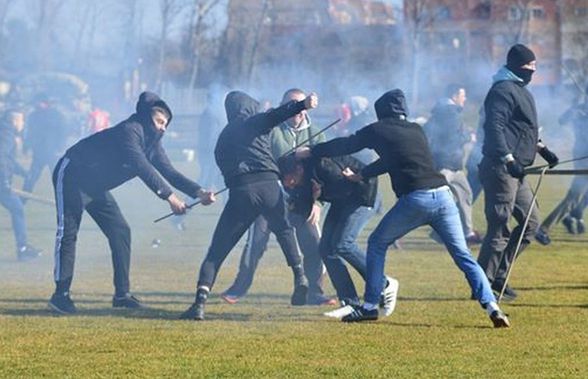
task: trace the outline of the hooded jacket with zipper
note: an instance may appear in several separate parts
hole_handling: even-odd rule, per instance
[[[137,176],[156,194],[162,199],[166,199],[173,193],[166,182],[159,176],[158,172],[173,186],[191,197],[195,198],[201,187],[183,175],[174,168],[166,154],[161,143],[162,132],[157,131],[153,123],[151,114],[154,107],[163,108],[169,115],[168,126],[172,118],[172,112],[165,102],[154,93],[144,92],[140,96],[136,106],[136,112],[127,119],[113,127],[94,134],[80,141],[66,151],[65,157],[71,160],[69,164],[74,171],[82,188],[89,193],[97,193],[110,190]]]
[[[273,128],[305,109],[304,101],[297,102],[293,101],[264,113],[259,113],[259,103],[248,95],[239,91],[233,91],[226,96],[225,105],[228,123],[223,130],[220,135],[215,148],[215,159],[223,175],[226,185],[230,188],[245,184],[266,180],[279,180],[279,171],[276,161],[273,157],[270,142],[270,133]]]
[[[523,81],[505,67],[502,67],[493,78],[494,83],[487,95],[484,104],[485,120],[483,126],[485,136],[482,151],[484,156],[495,162],[501,162],[506,155],[512,154],[516,160],[524,166],[529,166],[533,164],[537,152],[538,132],[537,114],[534,100],[531,94],[526,88]]]
[[[365,148],[373,149],[379,155],[379,159],[360,170],[364,180],[386,173],[390,176],[392,187],[397,197],[406,195],[416,190],[437,188],[447,184],[445,178],[436,171],[426,137],[420,125],[404,120],[408,112],[404,96],[401,90],[393,90],[386,93],[376,101],[375,108],[379,122],[368,125],[349,137],[338,138],[316,146],[312,149],[312,155],[316,157],[330,157],[350,154]]]

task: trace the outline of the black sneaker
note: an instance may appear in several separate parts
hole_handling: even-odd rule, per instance
[[[184,320],[193,320],[200,321],[204,320],[204,303],[200,303],[194,302],[189,308],[180,315],[179,319]]]
[[[112,306],[115,308],[125,308],[132,309],[145,308],[145,307],[138,298],[127,292],[124,296],[114,296],[112,300]]]
[[[504,301],[514,301],[517,297],[518,296],[516,292],[508,285],[507,285],[504,292],[503,297]],[[499,281],[492,283],[491,288],[496,293],[497,297],[500,293],[504,284],[503,282]]]
[[[74,304],[69,295],[70,294],[61,295],[54,293],[51,298],[48,304],[49,308],[55,312],[64,315],[76,314],[77,310]]]
[[[38,249],[35,248],[29,245],[27,245],[23,247],[19,249],[18,248],[17,255],[18,261],[23,262],[30,261],[37,258],[41,256],[42,254],[41,255],[42,250]]]
[[[378,319],[378,309],[368,310],[360,306],[356,306],[352,312],[342,318],[342,322],[355,322],[370,321],[374,321]]]
[[[491,313],[490,318],[495,328],[506,328],[510,327],[510,322],[506,314],[500,310],[496,310]]]
[[[585,224],[583,219],[576,219],[577,222],[576,227],[577,234],[583,234],[587,231],[586,230]]]
[[[566,229],[569,234],[577,234],[578,232],[576,225],[576,222],[574,218],[570,216],[567,216],[562,219],[562,223]]]
[[[296,306],[301,306],[306,304],[307,297],[309,284],[307,279],[304,275],[300,277],[295,279],[295,284],[294,282],[295,287],[293,293],[291,297],[291,305]]]
[[[535,235],[535,239],[541,244],[545,246],[549,245],[551,242],[551,240],[547,232],[543,231],[542,229],[538,229],[538,230]]]

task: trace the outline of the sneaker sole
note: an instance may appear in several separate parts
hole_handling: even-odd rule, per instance
[[[238,297],[234,297],[225,295],[224,294],[220,296],[225,302],[231,305],[238,303],[239,299]]]
[[[59,314],[64,315],[71,315],[77,313],[75,312],[68,312],[61,309],[52,303],[50,301],[48,304],[49,309]]]
[[[340,319],[352,313],[354,309],[353,308],[353,307],[348,305],[337,309],[332,311],[323,313],[323,315],[327,317],[336,318]]]

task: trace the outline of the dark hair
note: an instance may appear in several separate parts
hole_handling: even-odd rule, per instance
[[[445,91],[445,95],[449,98],[451,98],[458,93],[460,89],[465,89],[465,87],[464,86],[457,83],[452,83],[448,85],[447,84]]]
[[[305,93],[302,89],[296,88],[290,88],[292,89],[288,89],[283,95],[281,103],[282,104],[286,103],[288,101],[287,98],[294,94],[301,94],[305,96],[306,95]]]
[[[295,172],[297,168],[297,167],[302,164],[298,161],[297,161],[293,153],[279,158],[277,163],[282,177],[291,174]]]

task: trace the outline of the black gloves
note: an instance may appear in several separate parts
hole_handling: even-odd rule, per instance
[[[518,179],[522,179],[525,175],[525,171],[523,166],[516,160],[512,160],[506,163],[507,172],[513,177]]]
[[[546,147],[544,147],[539,150],[539,154],[546,160],[549,165],[549,169],[554,167],[559,163],[559,159],[556,154],[551,151]]]

